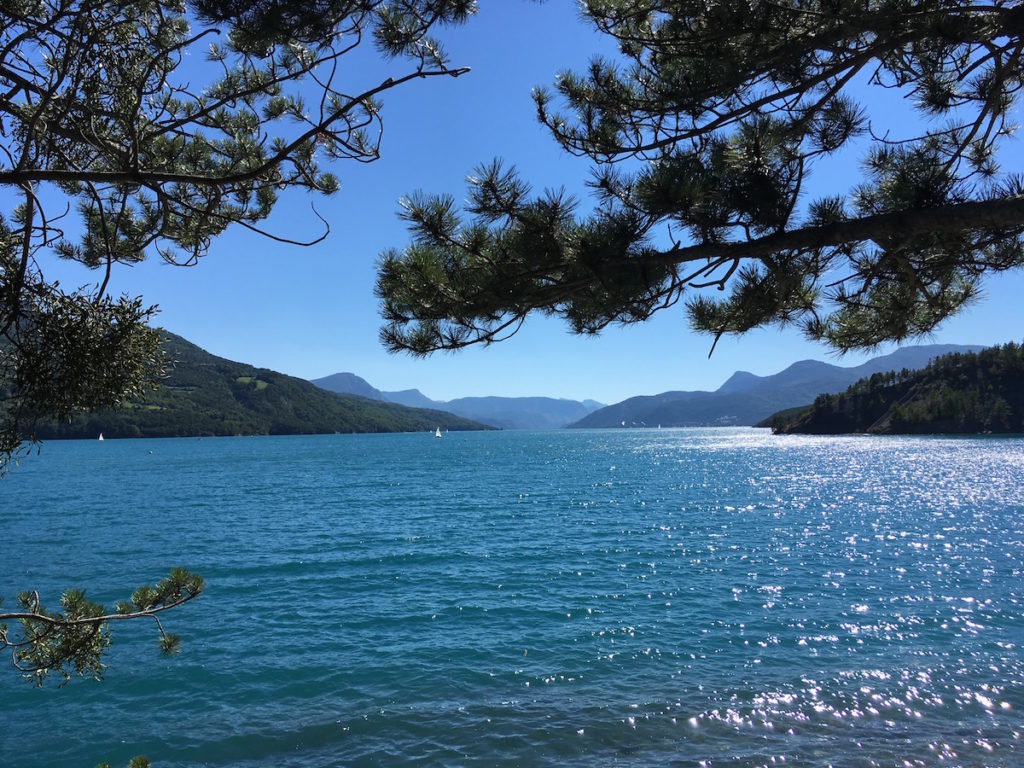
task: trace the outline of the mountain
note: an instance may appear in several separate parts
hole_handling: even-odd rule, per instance
[[[384,399],[391,402],[412,407],[427,408],[443,408],[444,404],[426,397],[417,389],[410,389],[401,391],[381,393]]]
[[[444,409],[445,403],[428,398],[416,389],[388,392],[378,390],[358,375],[348,372],[342,372],[311,380],[311,383],[321,388],[335,393],[355,395],[381,401],[417,408]]]
[[[871,374],[905,369],[912,370],[923,368],[930,360],[945,354],[956,352],[979,351],[981,346],[949,345],[919,345],[899,349],[891,353],[873,358],[858,366],[842,367],[818,361],[808,360],[797,362],[779,373],[764,377],[744,372],[735,373],[717,392],[776,392],[784,389],[802,397],[802,404],[810,403],[819,393],[841,391],[860,379]]]
[[[217,357],[176,335],[164,331],[163,350],[174,363],[163,383],[143,400],[129,403],[123,409],[76,416],[70,423],[47,422],[37,425],[37,438],[94,438],[101,432],[107,437],[141,437],[358,432],[379,432],[487,429],[484,425],[442,411],[416,409],[357,396],[333,394],[305,380]]]
[[[440,409],[470,419],[503,429],[550,429],[563,427],[582,418],[604,405],[592,400],[578,401],[541,397],[470,397],[444,401],[433,401],[416,389],[393,392],[377,390],[360,377],[350,373],[339,373],[312,380],[313,384],[336,393],[357,394],[377,400],[415,407]]]
[[[975,352],[949,354],[934,359],[923,370],[877,373],[861,379],[840,395],[820,395],[811,406],[773,415],[769,420],[774,432],[824,434],[857,433],[891,434],[1014,433],[1024,431],[1024,347],[1012,343]]]
[[[563,427],[584,417],[595,409],[584,402],[543,397],[519,397],[515,398],[491,396],[459,398],[444,403],[443,408],[461,416],[504,429],[554,429]]]
[[[777,399],[763,393],[751,392],[722,393],[701,391],[678,391],[662,393],[658,395],[634,397],[594,412],[569,426],[573,428],[632,426],[638,427],[673,426],[739,425],[754,424],[765,416],[778,410]]]
[[[350,394],[374,400],[385,400],[384,394],[375,388],[362,378],[352,373],[342,372],[344,373],[336,373],[320,379],[312,380],[313,384],[323,389],[337,393]]]
[[[982,349],[977,346],[945,345],[921,345],[903,348],[853,367],[842,367],[819,361],[808,360],[797,362],[780,372],[769,376],[759,376],[743,371],[735,372],[716,392],[696,391],[679,391],[633,398],[595,411],[569,426],[576,428],[591,428],[625,426],[655,426],[754,425],[777,411],[807,404],[820,394],[840,392],[865,376],[886,371],[924,367],[931,359],[950,352],[967,352]]]

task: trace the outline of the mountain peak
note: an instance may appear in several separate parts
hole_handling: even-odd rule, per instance
[[[322,389],[341,394],[351,394],[375,400],[385,400],[384,394],[356,374],[349,372],[341,372],[310,381]]]
[[[754,386],[764,378],[746,371],[735,371],[729,379],[718,388],[717,392],[722,393],[728,393],[741,391]]]

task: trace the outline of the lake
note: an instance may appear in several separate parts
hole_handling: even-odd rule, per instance
[[[123,766],[135,754],[146,754],[156,767],[203,766],[529,766],[1022,765],[1024,749],[1024,438],[776,437],[754,428],[433,434],[50,442],[0,480],[0,592],[9,611],[19,590],[36,589],[51,608],[65,587],[79,586],[107,606],[180,564],[199,572],[208,586],[199,599],[163,615],[166,628],[183,636],[179,655],[163,658],[151,620],[115,625],[103,683],[80,679],[35,689],[5,663],[0,679],[0,766]]]

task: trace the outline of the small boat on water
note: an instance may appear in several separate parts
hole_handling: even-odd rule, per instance
[[[436,430],[435,434],[435,438],[442,438],[442,434],[439,427]]]
[[[103,441],[104,439],[102,432],[100,432],[98,437],[98,441]]]

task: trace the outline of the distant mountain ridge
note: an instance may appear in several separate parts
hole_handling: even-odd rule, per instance
[[[38,438],[96,438],[101,432],[107,437],[143,437],[380,432],[488,429],[485,425],[441,411],[417,409],[352,395],[340,395],[323,390],[302,379],[214,356],[181,337],[161,330],[163,350],[174,363],[159,387],[141,401],[134,401],[117,410],[78,415],[69,423],[49,421],[38,424],[35,433]]]
[[[958,345],[920,345],[902,348],[854,367],[843,367],[815,360],[800,361],[773,375],[760,376],[744,371],[735,372],[717,391],[677,391],[631,398],[595,411],[569,426],[573,428],[602,428],[622,426],[665,426],[754,425],[778,411],[809,404],[820,394],[841,392],[863,377],[894,370],[922,368],[932,359],[948,353],[978,351],[982,346]]]
[[[380,401],[421,408],[438,409],[502,429],[558,429],[578,420],[604,405],[593,400],[579,401],[542,397],[506,397],[492,396],[459,398],[448,401],[436,401],[426,397],[417,388],[392,392],[378,390],[356,374],[345,372],[311,380],[314,385],[335,393],[354,394]]]
[[[354,395],[380,401],[386,401],[381,392],[360,377],[352,373],[343,372],[334,374],[319,380],[310,382],[323,389],[337,393]]]

